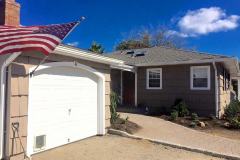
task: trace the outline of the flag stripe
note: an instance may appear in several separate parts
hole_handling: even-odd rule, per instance
[[[7,32],[0,33],[0,36],[7,36],[13,34],[19,33],[23,33],[27,34],[28,33],[32,33],[34,31],[15,31],[11,32],[5,31]]]
[[[19,27],[4,26],[0,26],[0,55],[4,54],[20,52],[27,51],[37,51],[41,52],[46,55],[47,55],[53,51],[61,42],[68,34],[78,23],[79,22],[74,22],[70,23],[57,25],[39,26]]]
[[[14,46],[23,45],[28,45],[28,44],[30,45],[35,44],[39,44],[44,45],[49,48],[49,49],[54,50],[55,45],[56,46],[55,44],[51,45],[49,43],[41,41],[37,41],[31,40],[33,41],[26,40],[28,41],[24,41],[14,42],[3,45],[0,46],[1,50],[0,48],[0,52],[3,51],[10,46],[10,47]]]
[[[7,35],[0,35],[0,37],[1,39],[5,37],[13,36],[22,35],[31,34],[33,32],[27,32],[23,33],[19,32],[21,33],[11,33]]]
[[[15,48],[3,51],[1,54],[5,54],[14,53],[28,51],[38,51],[46,55],[50,55],[48,54],[50,53],[41,47],[24,47],[22,48]]]
[[[29,35],[12,36],[1,38],[0,42],[4,42],[12,39],[15,39],[20,38],[18,39],[25,38],[29,38],[36,37],[41,38],[45,37],[46,39],[51,40],[55,43],[59,43],[57,42],[62,41],[60,39],[55,36],[43,34],[36,34],[38,35],[34,34],[27,34]]]
[[[11,32],[9,33],[14,32],[27,31],[31,32],[34,30],[32,29],[24,29],[20,28],[22,29],[2,29],[1,28],[0,33],[4,33],[9,32],[7,33]]]
[[[1,53],[7,51],[7,50],[16,49],[26,48],[33,47],[38,47],[43,48],[46,52],[50,52],[54,51],[52,50],[45,45],[43,44],[36,44],[32,43],[34,44],[22,44],[11,46],[5,47],[4,49],[0,50]]]
[[[28,37],[22,38],[23,37],[19,38],[9,39],[2,42],[0,40],[0,47],[3,45],[8,44],[14,42],[25,41],[29,41],[33,40],[37,41],[37,40],[41,41],[46,42],[53,46],[53,45],[57,45],[58,43],[58,42],[50,38],[41,36],[30,36],[32,37]]]

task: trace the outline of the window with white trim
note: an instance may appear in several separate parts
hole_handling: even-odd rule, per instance
[[[162,68],[153,68],[151,69],[147,69],[147,89],[162,89]]]
[[[210,66],[192,66],[191,69],[191,89],[200,90],[209,90],[210,88]]]

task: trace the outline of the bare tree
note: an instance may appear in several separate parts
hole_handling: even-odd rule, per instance
[[[134,34],[132,32],[130,38],[127,39],[122,41],[117,45],[115,49],[118,50],[135,49],[144,48],[148,48],[156,46],[162,46],[166,47],[179,49],[180,48],[186,48],[184,47],[185,43],[185,40],[182,38],[174,34],[171,34],[167,28],[165,27],[159,27],[158,29],[152,32],[148,29],[145,29]]]

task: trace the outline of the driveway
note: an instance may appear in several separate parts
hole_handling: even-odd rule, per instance
[[[223,154],[236,156],[240,157],[240,141],[212,135],[197,131],[176,124],[162,119],[153,117],[135,114],[125,113],[120,113],[122,118],[123,117],[129,117],[129,120],[136,123],[142,127],[135,135],[148,138],[155,139],[181,145],[184,146],[194,148],[199,148],[203,150],[206,150],[219,153],[223,153]]]
[[[159,159],[166,160],[224,160],[217,158],[198,153],[191,152],[179,149],[168,147],[142,140],[136,140],[128,138],[121,137],[117,136],[109,135],[108,136],[98,137],[94,137],[90,138],[74,143],[41,153],[33,156],[33,160],[161,160]]]

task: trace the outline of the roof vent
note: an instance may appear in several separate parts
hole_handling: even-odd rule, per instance
[[[127,51],[126,54],[132,54],[130,55],[134,54],[134,52],[132,49],[131,51]]]
[[[145,56],[146,51],[141,51],[134,53],[133,57],[138,57]]]

